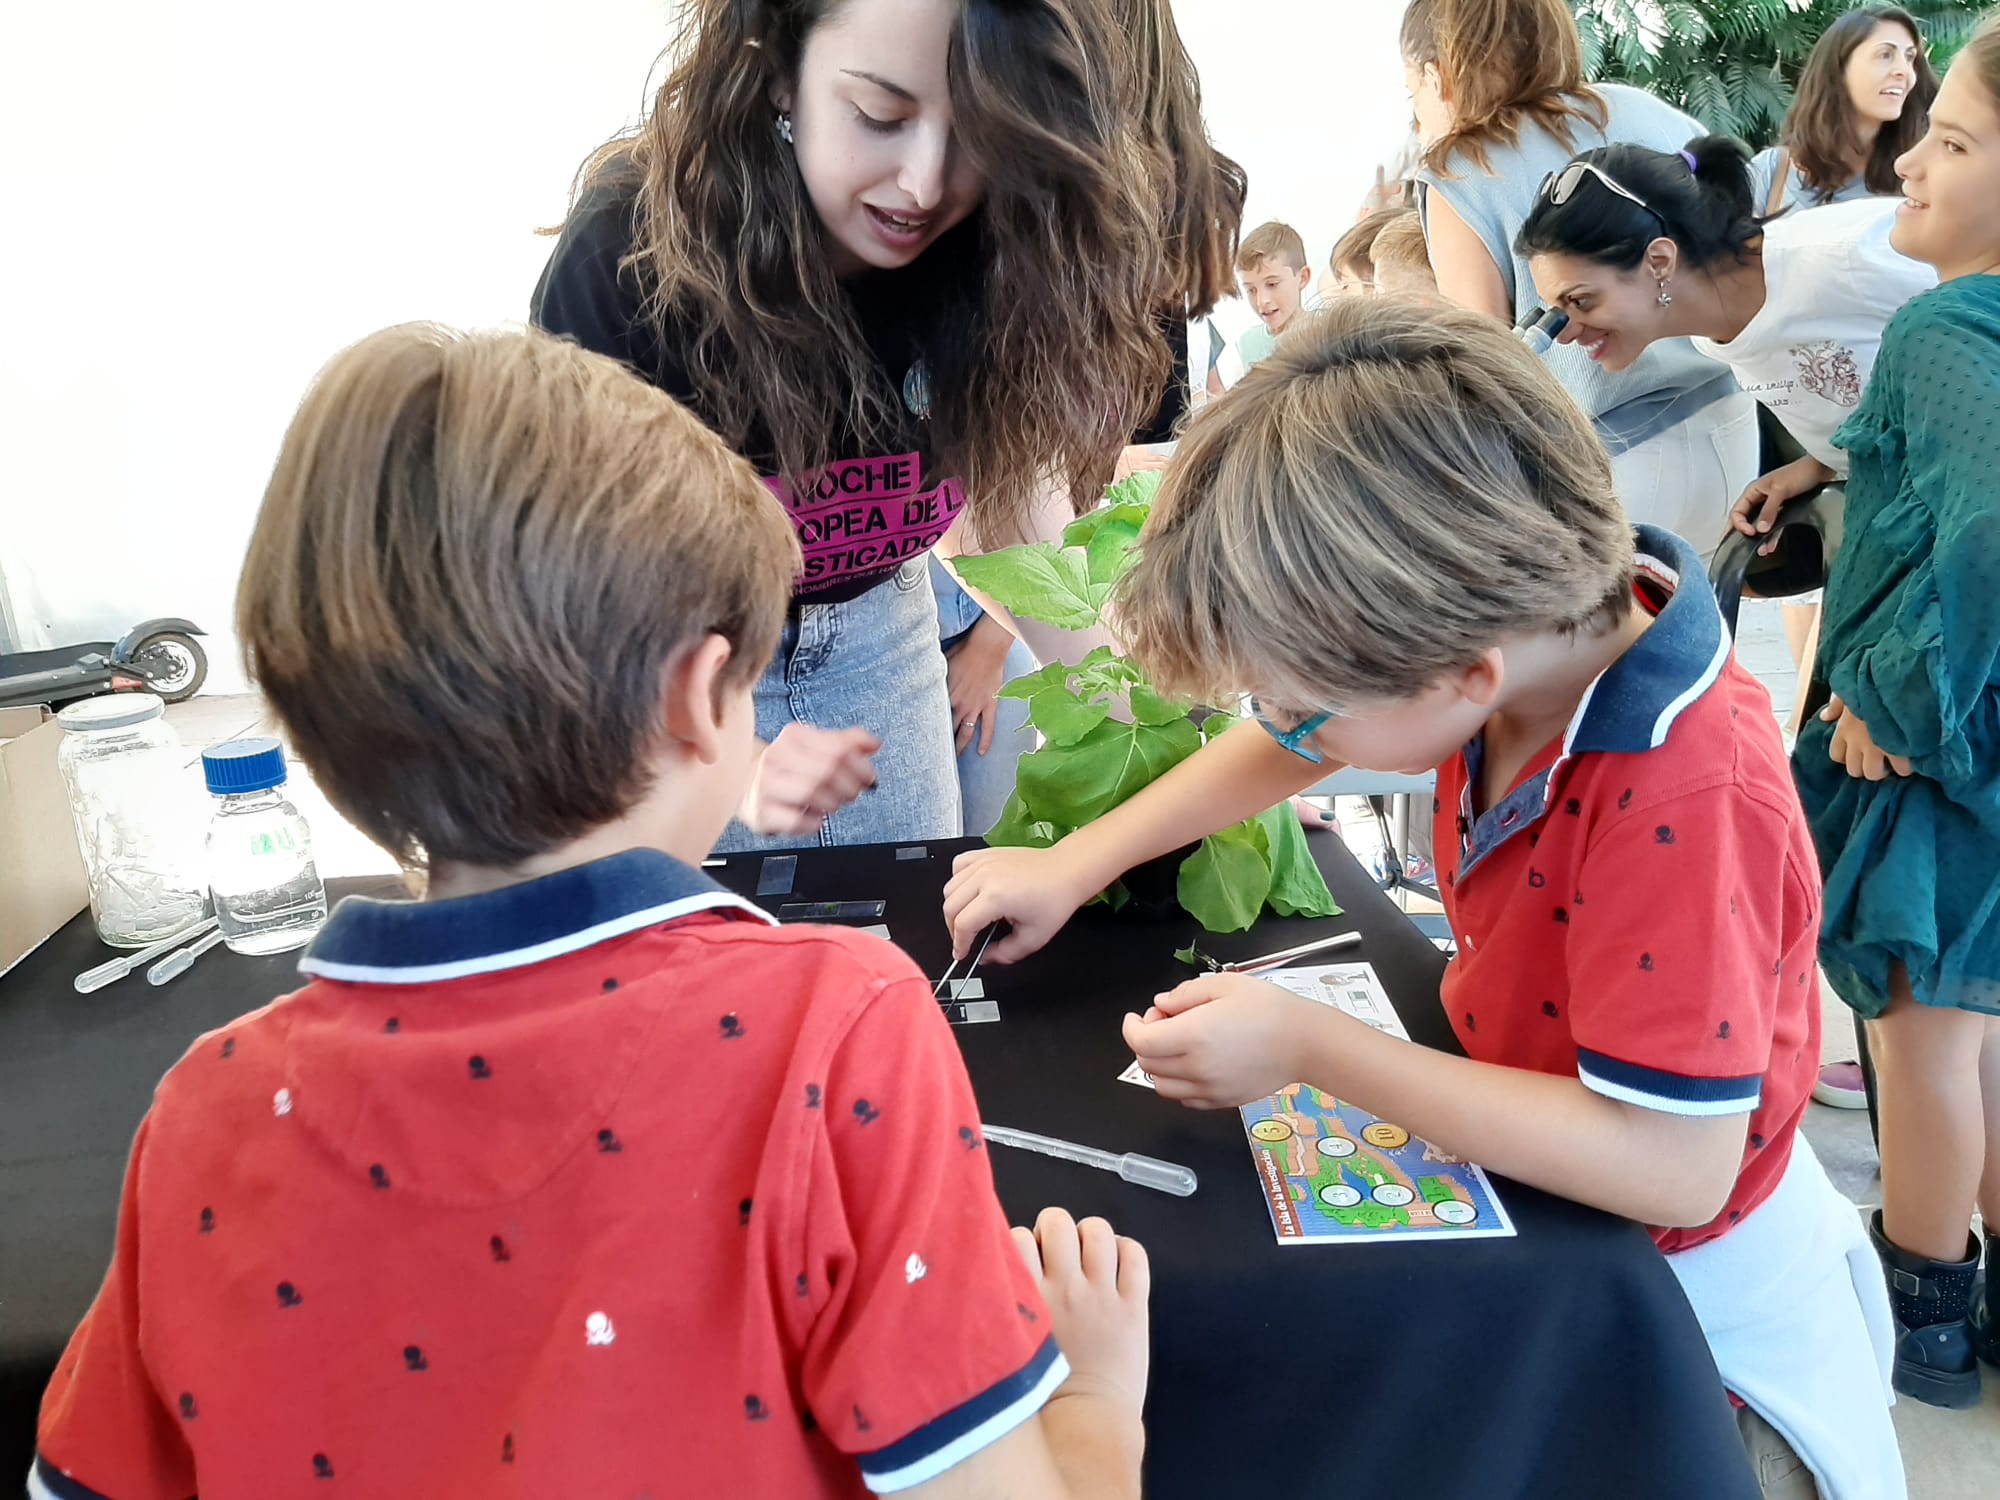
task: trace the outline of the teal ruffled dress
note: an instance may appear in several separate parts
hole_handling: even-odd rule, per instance
[[[1886,1009],[1891,961],[1904,962],[1918,1002],[2000,1016],[2000,275],[1976,275],[1952,280],[1910,301],[1890,319],[1863,403],[1834,439],[1851,457],[1844,540],[1825,590],[1818,668],[1885,751],[1909,757],[1917,774],[1874,782],[1853,778],[1827,755],[1833,726],[1814,718],[1799,737],[1793,764],[1825,878],[1822,963],[1841,998],[1865,1017]]]

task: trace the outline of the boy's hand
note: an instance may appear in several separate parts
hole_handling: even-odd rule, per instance
[[[1783,506],[1790,501],[1838,477],[1833,470],[1815,458],[1808,456],[1787,464],[1761,477],[1748,486],[1730,512],[1730,525],[1743,535],[1756,536],[1770,533]],[[1778,543],[1774,536],[1758,549],[1760,555],[1769,555]]]
[[[1851,777],[1873,781],[1884,781],[1892,771],[1898,776],[1909,777],[1914,773],[1909,758],[1889,754],[1875,744],[1864,721],[1847,708],[1838,695],[1834,695],[1818,717],[1836,725],[1829,747],[1829,755],[1834,762],[1844,765]]]
[[[1266,1096],[1298,1080],[1305,1053],[1304,1025],[1324,1008],[1273,985],[1238,974],[1211,974],[1194,979],[1159,997],[1144,1017],[1128,1014],[1123,1022],[1123,1035],[1162,1096],[1202,1110],[1235,1107]]]
[[[738,809],[738,818],[758,835],[817,833],[828,815],[851,802],[877,782],[871,757],[881,748],[881,740],[869,731],[857,728],[834,731],[796,722],[787,725],[763,752]]]
[[[1059,845],[1044,849],[1008,847],[972,851],[956,857],[953,874],[944,891],[944,915],[952,936],[954,958],[964,958],[985,928],[1004,918],[1011,926],[1011,932],[995,940],[986,952],[985,962],[1009,963],[1037,952],[1097,889],[1076,869],[1074,859]]]
[[[1091,1217],[1078,1224],[1062,1208],[1043,1209],[1033,1230],[1015,1226],[1011,1233],[1051,1312],[1054,1337],[1071,1366],[1071,1376],[1055,1397],[1090,1394],[1127,1405],[1136,1420],[1143,1406],[1149,1365],[1148,1305],[1151,1269],[1144,1249],[1133,1239],[1116,1236],[1106,1220]]]
[[[953,718],[955,752],[961,753],[978,737],[978,754],[985,755],[991,747],[997,723],[997,695],[1005,680],[1005,661],[1014,639],[1011,633],[990,615],[982,615],[967,634],[946,656],[947,680]]]

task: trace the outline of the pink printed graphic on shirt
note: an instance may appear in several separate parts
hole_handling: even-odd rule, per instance
[[[1850,408],[1858,406],[1863,385],[1856,356],[1852,349],[1830,340],[1823,340],[1792,348],[1791,353],[1799,372],[1799,383],[1806,390],[1835,405]]]
[[[765,481],[788,511],[804,554],[804,569],[796,590],[801,598],[869,576],[885,576],[908,558],[921,555],[937,544],[966,503],[962,483],[948,478],[925,489],[919,453],[836,461],[817,473],[809,489],[798,494],[790,481],[772,476]]]

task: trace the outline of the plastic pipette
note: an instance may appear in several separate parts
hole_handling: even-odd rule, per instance
[[[1028,1132],[990,1125],[982,1125],[986,1140],[1115,1173],[1124,1181],[1181,1197],[1191,1196],[1197,1189],[1197,1175],[1187,1167],[1133,1153],[1118,1154]]]
[[[164,985],[186,971],[202,955],[223,941],[224,934],[219,930],[210,932],[198,941],[163,958],[148,971],[146,976],[149,983],[155,986]]]
[[[72,984],[78,993],[89,993],[124,978],[135,969],[216,926],[216,918],[209,917],[173,936],[136,953],[114,959],[76,976]]]

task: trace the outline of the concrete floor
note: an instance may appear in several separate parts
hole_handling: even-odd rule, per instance
[[[1944,1412],[1907,1399],[1899,1401],[1894,1413],[1909,1479],[1909,1500],[1996,1500],[2000,1495],[2000,1371],[1988,1369],[1983,1405],[1966,1412]],[[1864,1213],[1880,1204],[1879,1170],[1865,1112],[1833,1110],[1814,1103],[1805,1122],[1806,1133],[1837,1187]],[[296,760],[290,794],[312,829],[316,856],[323,878],[395,872],[395,861],[355,830],[328,802]],[[198,697],[168,711],[188,750],[190,773],[199,791],[199,751],[209,745],[245,735],[273,733],[258,697]],[[1768,686],[1781,725],[1789,714],[1798,683],[1775,606],[1748,601],[1739,620],[1738,650],[1742,660]],[[1825,1001],[1824,1054],[1828,1061],[1854,1058],[1851,1014],[1828,989]],[[1342,835],[1365,862],[1380,849],[1373,821],[1359,816],[1359,802],[1342,798]]]

